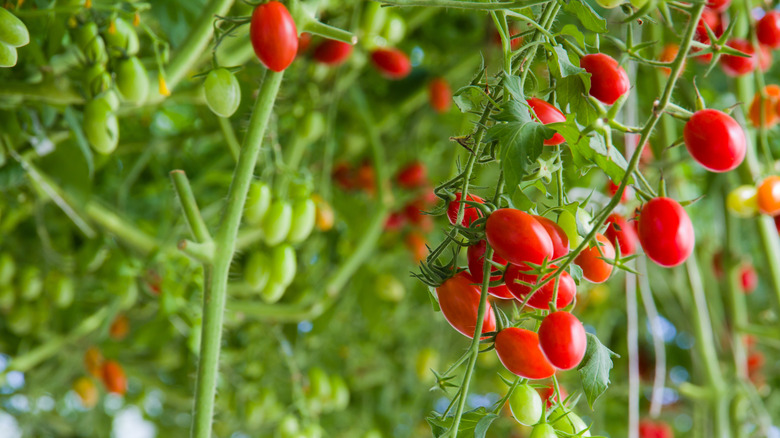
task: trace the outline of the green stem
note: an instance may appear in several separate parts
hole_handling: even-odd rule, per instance
[[[728,299],[727,306],[729,314],[731,339],[735,373],[738,378],[743,379],[748,378],[746,356],[746,351],[742,335],[738,332],[738,328],[747,325],[748,321],[745,298],[737,286],[739,280],[735,254],[738,236],[735,220],[726,209],[725,202],[727,193],[725,184],[722,188],[722,200],[725,234],[725,242],[723,266],[726,277],[725,285]]]
[[[83,97],[70,88],[62,88],[53,82],[49,81],[36,84],[17,82],[0,81],[0,96],[15,97],[17,96],[29,101],[37,101],[54,105],[75,105],[84,103]]]
[[[491,11],[507,9],[522,8],[540,4],[548,3],[552,0],[538,0],[526,1],[520,0],[505,2],[488,3],[453,0],[374,0],[388,5],[410,7],[434,7]]]
[[[241,150],[228,193],[224,216],[216,236],[214,262],[207,272],[203,301],[203,320],[201,342],[191,436],[195,438],[210,438],[218,369],[223,319],[229,271],[235,250],[235,243],[249,187],[260,150],[265,132],[283,76],[283,72],[268,71],[263,82],[250,120],[250,124]]]
[[[704,367],[706,374],[707,380],[711,388],[722,394],[723,384],[723,376],[719,367],[712,327],[701,277],[695,253],[688,258],[685,264],[687,272],[695,310],[693,313],[693,318],[696,342],[695,345],[700,357],[704,362]]]
[[[189,227],[191,232],[198,242],[202,243],[211,241],[211,237],[207,227],[201,215],[187,177],[183,170],[173,170],[170,174],[175,189],[179,197],[179,201],[184,212]]]
[[[229,118],[219,117],[217,116],[218,121],[224,137],[226,143],[229,149],[231,154],[236,161],[239,155],[240,146]]]

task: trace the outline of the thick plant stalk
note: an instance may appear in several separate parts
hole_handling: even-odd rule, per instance
[[[215,239],[215,249],[211,266],[207,266],[207,273],[203,301],[203,319],[202,332],[191,437],[196,438],[210,438],[211,432],[220,349],[222,325],[230,264],[234,255],[236,238],[249,188],[267,125],[283,76],[283,72],[268,71],[264,80],[252,114],[249,127],[241,149],[228,194],[225,212]]]

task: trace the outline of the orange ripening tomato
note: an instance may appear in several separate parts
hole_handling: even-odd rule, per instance
[[[89,409],[93,408],[97,404],[99,397],[99,393],[97,388],[93,381],[87,377],[79,377],[73,384],[72,388],[79,398],[83,407]]]
[[[764,91],[767,97],[763,98],[760,92],[756,93],[749,109],[748,117],[754,127],[761,127],[761,106],[763,102],[765,121],[764,127],[771,127],[777,124],[780,119],[780,115],[778,115],[778,107],[780,104],[780,86],[772,84],[765,87]]]
[[[665,45],[659,57],[659,61],[666,63],[670,63],[674,61],[678,54],[679,50],[679,45],[674,43],[670,43]],[[671,73],[671,69],[668,67],[662,67],[662,70],[667,77]],[[683,61],[682,71],[685,69],[685,61]]]
[[[584,249],[577,257],[574,262],[582,268],[583,272],[583,277],[593,283],[604,283],[610,276],[614,266],[605,260],[613,260],[616,256],[613,244],[604,235],[600,233],[596,235],[597,244],[591,247]]]
[[[532,331],[516,327],[511,327],[501,331],[496,337],[495,348],[498,356],[503,365],[512,373],[521,377],[532,380],[549,378],[555,373],[555,369],[545,356],[540,348],[538,334]]]
[[[103,362],[103,357],[100,351],[97,347],[91,346],[93,347],[88,348],[84,355],[84,361],[85,367],[88,373],[100,379],[101,375],[101,369]]]
[[[121,340],[125,338],[129,332],[129,319],[124,315],[118,315],[114,320],[110,326],[109,331],[110,337],[115,340]]]
[[[473,338],[476,328],[481,293],[474,280],[467,271],[463,271],[441,284],[436,290],[440,308],[446,320],[460,333],[469,338]],[[495,318],[490,302],[487,302],[481,333],[495,332],[496,326]]]
[[[762,181],[758,187],[757,196],[757,200],[759,211],[764,214],[772,216],[777,216],[780,212],[780,177],[776,176],[769,176]]]
[[[127,388],[127,380],[123,368],[116,361],[110,360],[104,363],[102,367],[102,380],[106,388],[109,392],[121,395],[125,395]]]
[[[425,259],[428,253],[427,245],[427,240],[424,235],[416,231],[413,231],[406,235],[405,242],[407,248],[410,252],[414,261],[416,262],[420,262]]]
[[[441,77],[432,79],[429,85],[429,98],[430,104],[435,111],[439,113],[446,113],[451,106],[452,100],[452,94],[451,89],[447,81]]]
[[[330,204],[318,195],[312,195],[312,200],[314,200],[316,208],[315,225],[319,231],[328,231],[333,228],[335,217],[334,211]]]

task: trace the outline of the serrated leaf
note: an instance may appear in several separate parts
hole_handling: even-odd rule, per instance
[[[587,98],[590,87],[590,74],[583,71],[582,73],[559,78],[556,84],[557,99],[562,110],[575,115],[578,122],[584,126],[588,126],[600,116],[598,110],[591,105]]]
[[[552,46],[551,50],[552,55],[549,60],[548,64],[550,68],[550,72],[558,79],[579,74],[586,72],[583,68],[576,66],[572,63],[566,50],[562,45]]]
[[[620,357],[617,354],[605,347],[595,335],[587,333],[587,346],[584,358],[578,369],[584,393],[592,410],[594,402],[605,392],[608,387],[610,382],[609,373],[613,366],[612,357]]]
[[[552,137],[555,132],[538,123],[532,122],[509,122],[495,125],[488,130],[488,135],[491,139],[498,140],[501,148],[500,157],[506,183],[508,187],[517,188],[530,167],[542,153],[544,140]]]
[[[593,32],[602,33],[607,33],[606,20],[602,17],[588,4],[580,0],[570,0],[564,4],[564,10],[573,14],[576,15],[585,28]]]
[[[574,116],[571,114],[567,116],[567,121],[549,125],[562,135],[568,144],[572,153],[576,165],[581,166],[589,162],[595,164],[600,168],[614,181],[620,181],[624,177],[628,164],[624,156],[614,146],[608,149],[602,136],[598,135],[582,135],[580,129],[574,120]]]
[[[479,87],[472,85],[468,85],[457,90],[453,97],[453,100],[460,110],[461,112],[482,111],[482,103],[485,97],[482,91]]]
[[[457,438],[461,438],[484,437],[484,432],[486,432],[492,422],[497,416],[492,413],[487,411],[485,407],[482,407],[466,412],[462,415],[458,431]],[[434,412],[425,419],[431,427],[432,432],[435,437],[443,437],[449,430],[453,423],[454,415],[449,415],[443,418]],[[477,435],[477,427],[480,423],[484,426],[484,431],[482,435]],[[482,424],[482,419],[493,417],[490,421]]]
[[[519,76],[514,76],[505,72],[504,83],[505,90],[509,93],[511,97],[517,101],[524,101],[525,99],[524,93],[523,93],[521,80]]]

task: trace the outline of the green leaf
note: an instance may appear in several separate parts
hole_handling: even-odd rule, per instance
[[[478,421],[475,427],[474,434],[474,438],[484,438],[492,422],[498,418],[498,414],[490,413]]]
[[[458,89],[452,98],[460,110],[461,112],[482,111],[482,103],[485,97],[482,91],[479,87],[473,85],[469,85]]]
[[[618,357],[620,356],[605,347],[595,335],[587,333],[587,349],[583,360],[578,369],[584,393],[587,399],[589,405],[592,409],[594,403],[606,390],[610,383],[609,372],[613,366],[612,357]]]
[[[570,264],[569,267],[569,272],[575,283],[579,285],[583,277],[583,272],[582,268],[578,265],[574,264]]]
[[[505,90],[512,96],[512,98],[518,101],[526,101],[522,88],[521,80],[519,76],[513,76],[505,72],[504,83]]]
[[[602,33],[607,33],[606,20],[593,10],[592,7],[582,0],[569,0],[564,6],[564,10],[573,14],[576,15],[585,28],[593,32]]]
[[[484,437],[490,425],[498,416],[488,411],[483,407],[466,412],[462,416],[458,431],[457,438],[461,438]],[[432,432],[435,437],[441,437],[445,435],[452,426],[454,418],[454,414],[443,417],[434,412],[425,419],[431,427]]]
[[[564,112],[568,112],[575,115],[578,122],[584,126],[588,126],[599,117],[599,113],[597,109],[592,106],[587,98],[590,87],[590,74],[583,71],[578,74],[562,77],[558,80],[556,85],[557,97],[558,102]]]
[[[615,147],[607,148],[606,144],[602,136],[598,135],[588,136],[582,134],[574,119],[574,115],[569,114],[566,122],[558,123],[547,125],[552,127],[563,136],[571,149],[574,161],[579,166],[585,166],[590,163],[595,164],[605,172],[613,181],[620,181],[624,177],[628,164],[625,158]]]
[[[581,47],[585,45],[585,39],[583,34],[578,27],[572,24],[568,24],[563,27],[559,33],[561,35],[568,35],[573,37]]]
[[[562,78],[580,74],[585,72],[585,70],[573,64],[572,63],[566,50],[563,46],[559,45],[550,47],[552,55],[549,60],[548,64],[551,72],[556,78]]]

